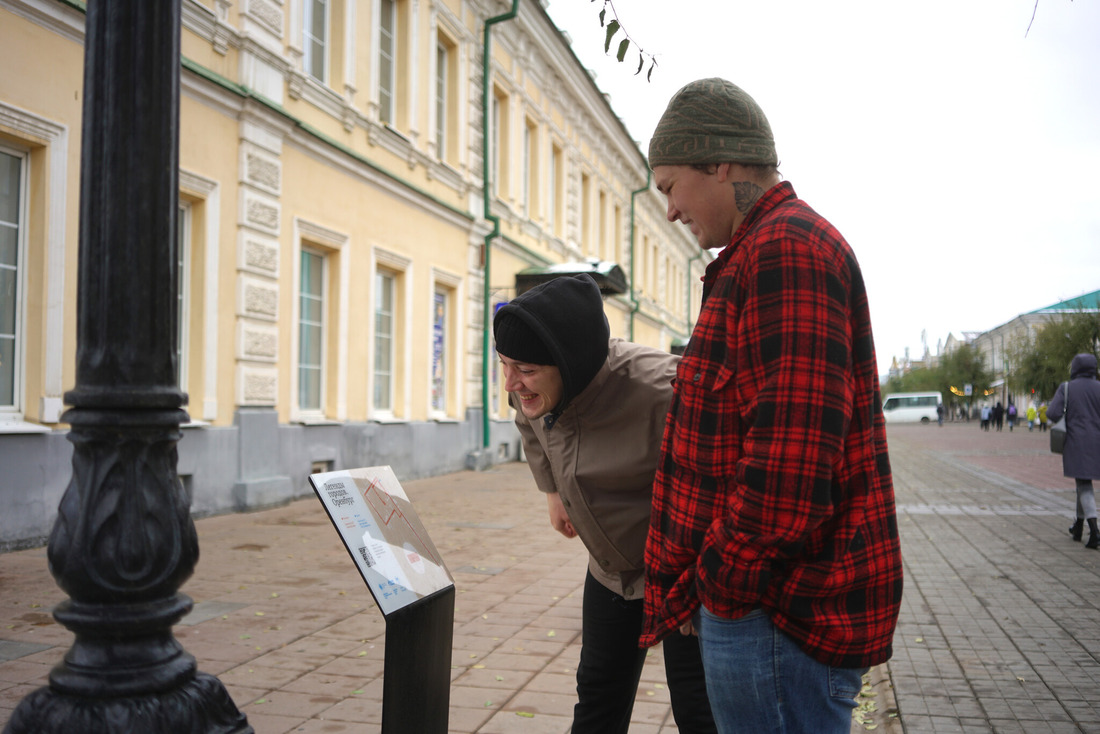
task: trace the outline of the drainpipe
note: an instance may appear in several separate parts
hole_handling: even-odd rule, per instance
[[[693,279],[691,267],[693,263],[702,258],[703,250],[701,249],[687,262],[687,269],[686,278],[687,280],[686,297],[685,323],[688,328],[686,329],[689,339],[692,332],[690,325],[691,321],[690,317],[692,298],[692,289]]]
[[[484,26],[483,45],[483,217],[493,224],[492,231],[485,236],[483,248],[483,356],[482,392],[483,404],[482,449],[488,449],[490,438],[490,416],[491,406],[489,372],[491,362],[490,355],[491,302],[490,273],[492,239],[500,235],[500,219],[491,213],[490,161],[488,156],[489,146],[491,38],[490,32],[491,26],[497,23],[513,19],[517,13],[519,0],[513,0],[511,10],[506,13],[487,19]]]
[[[635,236],[636,195],[645,192],[650,188],[652,177],[652,171],[646,163],[647,180],[645,186],[631,192],[630,229],[630,253],[631,257],[630,270],[630,300],[632,305],[629,323],[629,340],[633,342],[634,338],[635,315],[640,310],[640,305],[635,298],[635,290],[634,279],[636,255]]]

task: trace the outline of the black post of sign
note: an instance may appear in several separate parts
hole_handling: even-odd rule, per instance
[[[445,734],[448,730],[449,698],[455,597],[455,587],[451,586],[386,616],[386,629],[382,724],[382,734]]]
[[[253,730],[217,678],[197,672],[196,660],[175,640],[171,627],[192,608],[191,600],[178,591],[198,562],[198,543],[188,497],[177,475],[177,445],[186,396],[177,385],[176,228],[177,223],[180,44],[180,0],[96,0],[87,4],[82,139],[76,385],[66,396],[74,469],[47,546],[52,575],[70,598],[55,609],[54,617],[76,635],[72,646],[50,674],[49,684],[21,700],[4,729],[5,734],[107,734],[163,732],[250,734]]]

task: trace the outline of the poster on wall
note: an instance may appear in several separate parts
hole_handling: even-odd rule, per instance
[[[387,465],[314,474],[309,476],[309,481],[383,614],[388,615],[430,595],[454,585],[453,578],[391,468]]]

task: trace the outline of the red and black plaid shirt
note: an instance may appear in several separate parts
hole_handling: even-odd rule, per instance
[[[797,196],[788,182],[767,191],[705,274],[702,311],[678,370],[654,486],[652,519],[646,549],[645,623],[641,645],[651,646],[689,620],[701,602],[716,615],[734,619],[759,606],[814,659],[839,667],[868,667],[888,660],[902,594],[902,564],[868,304],[859,265],[841,234]]]

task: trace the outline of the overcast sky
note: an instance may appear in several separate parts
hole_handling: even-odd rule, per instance
[[[619,20],[635,42],[658,59],[650,82],[634,74],[639,58],[633,46],[622,65],[604,53],[598,14],[604,0],[550,0],[548,14],[572,37],[574,54],[596,74],[596,81],[645,153],[651,133],[672,94],[689,81],[707,76],[724,76],[749,92],[765,110],[775,134],[781,172],[802,198],[838,227],[857,253],[868,287],[881,374],[909,348],[914,360],[922,355],[922,331],[933,354],[951,332],[986,331],[1029,311],[1100,288],[1100,1],[1040,0],[1029,32],[1035,0],[678,0],[615,0]]]

